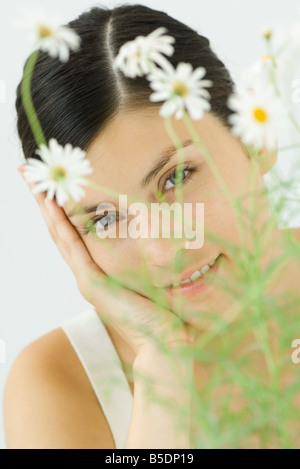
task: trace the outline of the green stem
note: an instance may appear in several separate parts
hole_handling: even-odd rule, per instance
[[[184,151],[182,143],[180,139],[175,131],[172,126],[171,117],[164,118],[165,127],[167,132],[174,144],[178,152],[179,157],[177,166],[175,170],[178,170],[179,166],[184,160]],[[183,251],[180,249],[178,249],[174,264],[175,272],[180,272],[183,267],[183,256],[182,258]],[[178,184],[180,185],[175,188],[175,193],[176,201],[183,205],[183,188],[182,184]],[[176,302],[176,306],[174,305],[175,310],[180,314],[181,307],[184,305],[185,301],[183,297],[179,297]],[[173,238],[175,239],[173,241],[176,249],[176,243],[179,248],[180,246],[180,239]],[[184,218],[184,224],[186,221]]]
[[[31,83],[33,72],[39,52],[39,49],[38,49],[32,53],[28,59],[25,66],[23,77],[21,84],[21,95],[23,104],[29,123],[37,145],[39,147],[43,144],[47,146],[47,143],[36,112],[33,103],[31,95]]]
[[[222,177],[216,164],[209,152],[206,148],[199,136],[197,131],[192,122],[187,112],[185,110],[183,119],[196,145],[201,151],[206,161],[215,177],[219,183],[222,190],[224,194],[228,199],[231,203],[234,208],[240,235],[243,245],[246,249],[246,238],[245,227],[242,220],[242,210],[239,199],[233,197],[230,191]]]
[[[205,147],[197,132],[186,111],[185,110],[183,119],[195,143],[201,151],[206,161],[209,165],[214,175],[218,181],[223,190],[225,195],[232,201],[232,196],[221,175],[214,161],[209,153]]]
[[[274,54],[270,54],[272,58],[272,67],[270,71],[269,76],[271,82],[274,88],[276,94],[278,98],[281,98],[281,94],[276,80],[276,72],[275,74],[276,60]],[[289,108],[288,110],[287,108],[287,114],[291,122],[297,131],[300,133],[300,127],[294,115]]]

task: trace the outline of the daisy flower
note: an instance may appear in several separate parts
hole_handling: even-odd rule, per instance
[[[285,58],[280,56],[276,57],[272,55],[266,54],[258,60],[248,67],[243,70],[240,77],[244,84],[247,84],[251,87],[262,84],[267,85],[272,82],[273,78],[277,84],[282,82],[288,78],[289,63]]]
[[[300,43],[300,21],[296,19],[296,21],[278,28],[274,31],[273,40],[274,50],[277,52],[295,52],[295,51],[299,53]]]
[[[196,120],[202,118],[205,111],[210,111],[210,105],[208,101],[211,95],[205,88],[213,85],[212,80],[202,80],[206,72],[205,67],[198,67],[193,71],[191,64],[182,62],[178,64],[176,69],[168,62],[167,66],[163,69],[156,69],[147,77],[150,82],[150,86],[155,92],[150,95],[150,100],[154,102],[159,101],[165,101],[160,110],[161,117],[169,117],[174,114],[176,119],[182,119],[186,108],[191,118]]]
[[[73,148],[71,144],[67,144],[64,148],[54,139],[50,139],[49,146],[43,145],[35,152],[41,157],[42,161],[33,158],[29,158],[24,173],[25,180],[38,184],[33,189],[33,193],[35,193],[47,191],[47,198],[52,200],[55,194],[58,206],[63,206],[65,202],[71,198],[78,202],[85,194],[85,191],[78,185],[86,185],[89,183],[82,177],[93,173],[89,160],[85,159],[86,153],[77,147]]]
[[[273,32],[273,28],[269,25],[264,25],[261,29],[261,35],[267,40],[271,39]]]
[[[231,130],[233,135],[240,137],[245,144],[252,145],[255,149],[260,150],[265,149],[272,150],[276,147],[279,129],[282,128],[284,113],[284,109],[281,102],[274,93],[271,87],[262,86],[255,89],[249,89],[241,87],[236,87],[234,94],[229,97],[228,101],[228,105],[235,113],[228,118],[230,122],[233,126]]]
[[[57,18],[53,17],[51,18],[44,10],[40,9],[31,11],[25,10],[23,14],[23,18],[14,21],[15,26],[22,27],[31,30],[33,34],[32,37],[36,43],[38,48],[47,53],[53,58],[58,58],[63,62],[67,62],[71,51],[75,51],[79,49],[81,40],[77,33],[72,29],[66,26],[62,26]]]
[[[294,65],[295,69],[299,63],[300,49],[300,20],[296,18],[295,20],[289,23],[282,25],[281,24],[273,28],[272,34],[269,41],[270,43],[268,48],[277,58],[284,56],[287,62],[292,62],[288,65]],[[300,7],[299,10],[300,13]]]
[[[119,69],[127,76],[131,78],[148,74],[156,63],[162,66],[164,66],[167,61],[163,54],[170,56],[174,53],[174,47],[171,45],[176,41],[173,37],[162,34],[168,31],[165,27],[159,27],[147,36],[138,36],[132,41],[127,42],[121,47],[117,56],[114,60],[114,67]]]

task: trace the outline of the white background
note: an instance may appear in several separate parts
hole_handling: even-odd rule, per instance
[[[31,46],[27,38],[27,33],[12,26],[12,20],[19,15],[20,7],[43,7],[66,22],[76,17],[85,10],[98,4],[113,7],[123,3],[104,1],[100,4],[87,0],[74,0],[70,3],[59,0],[45,0],[33,1],[13,0],[8,2],[2,2],[0,14],[1,22],[1,59],[0,80],[4,80],[6,85],[6,103],[0,103],[1,147],[0,196],[1,224],[0,239],[0,257],[1,261],[0,276],[1,287],[0,304],[0,338],[6,342],[6,364],[0,364],[0,398],[1,402],[7,374],[16,356],[24,346],[56,327],[65,319],[77,314],[89,305],[78,292],[76,282],[70,269],[65,263],[51,239],[40,213],[37,205],[17,171],[17,166],[23,162],[21,148],[15,131],[16,119],[14,105],[16,85],[20,82],[24,62],[31,51]],[[288,23],[298,18],[300,21],[299,0],[242,0],[163,0],[150,0],[130,3],[140,3],[165,12],[196,29],[210,39],[212,47],[229,69],[234,79],[237,79],[241,70],[266,53],[260,34],[261,27],[266,24],[276,25]],[[279,159],[279,169],[287,175],[296,153],[289,152]],[[0,447],[5,447],[1,408],[0,413]],[[289,221],[290,226],[300,226],[300,219],[295,218]]]

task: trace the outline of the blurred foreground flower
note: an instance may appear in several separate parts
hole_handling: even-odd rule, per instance
[[[284,53],[285,54],[293,54],[291,55],[297,54],[299,57],[300,49],[300,21],[298,20],[278,28],[274,29],[274,33],[272,34],[272,38],[274,53],[277,55]]]
[[[54,58],[58,57],[62,62],[67,62],[69,59],[70,51],[75,51],[79,49],[81,40],[77,33],[67,26],[62,26],[57,18],[49,17],[44,10],[40,9],[38,10],[28,11],[24,11],[24,18],[14,21],[15,26],[24,27],[34,32],[34,38],[37,43],[37,47],[43,51],[48,52],[51,57]]]
[[[201,119],[205,111],[210,111],[210,105],[208,101],[210,94],[205,88],[213,85],[211,80],[202,80],[206,72],[205,67],[199,67],[193,71],[192,65],[188,63],[180,62],[176,69],[168,62],[167,66],[163,69],[156,69],[147,77],[150,82],[150,86],[155,91],[150,97],[150,101],[166,101],[160,110],[161,117],[169,117],[174,114],[176,119],[181,119],[186,108],[192,119]]]
[[[259,85],[267,86],[271,84],[275,84],[278,86],[286,79],[288,78],[288,71],[289,65],[287,61],[284,57],[276,57],[272,55],[268,54],[263,56],[258,60],[243,70],[240,76],[242,83],[251,87],[261,86]]]
[[[47,198],[52,199],[55,195],[58,206],[63,206],[65,202],[72,198],[78,202],[85,194],[84,190],[79,185],[87,185],[87,181],[83,177],[93,172],[89,160],[85,159],[86,153],[79,148],[73,148],[71,144],[67,144],[64,148],[54,139],[50,139],[49,146],[43,145],[35,152],[41,157],[42,161],[29,157],[24,174],[25,179],[29,182],[38,183],[33,189],[33,193],[35,193],[47,191]]]
[[[128,77],[133,78],[147,74],[151,72],[151,65],[154,62],[162,66],[166,65],[167,59],[162,54],[170,56],[174,53],[174,47],[171,45],[176,41],[173,37],[162,34],[168,31],[165,27],[159,27],[147,36],[138,36],[132,41],[127,42],[121,47],[117,56],[114,61],[114,66],[122,71]]]
[[[271,87],[267,87],[261,86],[260,88],[252,89],[247,89],[243,87],[236,87],[234,94],[229,97],[228,101],[228,105],[235,113],[228,118],[229,122],[233,125],[232,134],[242,139],[245,144],[251,145],[257,150],[272,150],[276,148],[278,139],[278,133],[281,128],[285,111],[281,102],[274,93]]]

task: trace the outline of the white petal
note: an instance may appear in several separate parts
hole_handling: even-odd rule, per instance
[[[161,107],[160,114],[164,117],[169,117],[175,113],[177,107],[174,99],[169,101],[165,102],[163,106]]]
[[[52,184],[50,188],[48,189],[47,198],[51,200],[53,199],[56,191],[56,184]]]
[[[154,53],[153,51],[150,57],[150,58],[164,69],[167,70],[173,71],[170,66],[171,65],[169,61],[161,54],[155,51]]]
[[[148,38],[156,38],[161,35],[167,32],[168,31],[166,27],[160,27],[151,32],[148,36]]]
[[[158,102],[166,100],[169,97],[167,93],[163,91],[159,91],[151,94],[149,99],[153,102]]]
[[[191,96],[186,99],[186,103],[187,109],[192,119],[193,119],[197,120],[202,118],[204,114],[204,110],[208,110],[206,106],[209,106],[207,102],[203,100],[201,100],[192,96]]]
[[[68,27],[61,26],[58,30],[58,36],[65,41],[65,42],[72,50],[76,50],[80,47],[81,39],[75,31]]]
[[[206,69],[203,67],[201,66],[197,68],[193,71],[192,78],[193,80],[198,81],[202,79],[205,75],[206,73]]]
[[[36,194],[42,192],[47,191],[49,187],[49,181],[44,181],[43,183],[37,184],[34,186],[32,190],[33,194]]]
[[[61,207],[69,200],[69,196],[66,192],[62,184],[58,184],[56,192],[56,196],[57,204]]]
[[[69,54],[69,49],[65,43],[61,43],[59,46],[58,50],[59,55],[59,59],[63,62],[65,63],[66,62],[69,60],[70,52]]]
[[[180,62],[177,67],[176,74],[177,72],[177,78],[183,81],[186,79],[188,79],[192,72],[192,66],[190,63]]]

